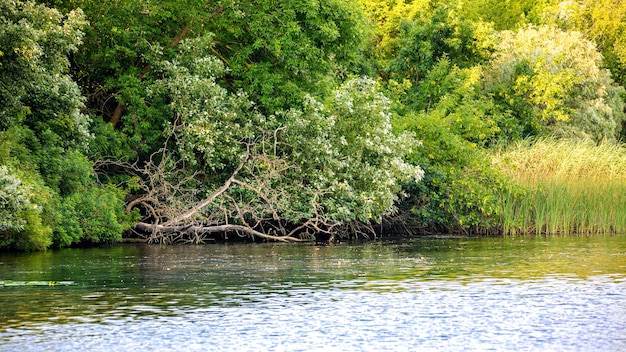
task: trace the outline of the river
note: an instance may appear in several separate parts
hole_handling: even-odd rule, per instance
[[[268,244],[217,244],[197,246],[120,245],[103,248],[58,250],[39,253],[0,253],[0,351],[451,351],[626,351],[626,235],[610,236],[483,238],[435,238],[329,246]]]

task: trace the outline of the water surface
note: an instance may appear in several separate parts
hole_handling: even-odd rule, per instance
[[[42,253],[0,254],[0,280],[26,281],[73,281],[73,285],[34,286],[0,286],[0,351],[56,350],[125,351],[193,350],[202,351],[360,351],[615,351],[626,350],[626,236],[593,236],[589,237],[547,237],[426,239],[331,246],[260,244],[173,246],[124,245],[92,249],[69,249]]]

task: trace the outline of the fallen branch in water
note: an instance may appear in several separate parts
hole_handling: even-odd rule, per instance
[[[265,234],[255,230],[247,226],[230,224],[222,225],[200,226],[202,225],[172,226],[159,225],[140,222],[135,225],[135,229],[147,232],[164,234],[181,233],[207,234],[218,233],[226,233],[230,232],[243,233],[253,237],[255,236],[267,240],[283,242],[301,242],[306,240],[290,236],[282,236]]]

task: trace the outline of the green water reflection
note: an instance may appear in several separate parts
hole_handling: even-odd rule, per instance
[[[542,280],[555,277],[583,281],[600,275],[622,283],[626,277],[626,235],[614,236],[420,239],[394,242],[372,242],[355,245],[317,246],[309,245],[251,244],[191,246],[170,246],[126,245],[89,249],[70,249],[40,253],[0,253],[0,280],[27,281],[73,281],[74,285],[46,287],[0,287],[0,330],[47,322],[97,322],[128,317],[175,315],[188,308],[219,306],[236,306],[273,296],[307,294],[332,290],[361,290],[391,292],[415,289],[422,283],[431,290],[451,284],[465,284],[487,281],[491,284]]]

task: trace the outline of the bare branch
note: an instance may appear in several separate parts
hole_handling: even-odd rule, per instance
[[[180,223],[180,222],[190,218],[199,212],[203,208],[212,203],[215,199],[217,197],[229,189],[230,185],[235,181],[235,177],[247,162],[249,159],[248,155],[244,160],[235,170],[227,181],[207,198],[199,202],[190,209],[184,213],[166,222],[165,225],[170,225]]]
[[[295,237],[287,236],[275,236],[262,233],[246,226],[230,224],[209,226],[190,225],[184,226],[170,226],[146,223],[144,222],[140,222],[136,224],[135,228],[143,231],[155,233],[155,232],[164,233],[188,233],[192,232],[215,233],[223,233],[236,231],[241,232],[261,238],[275,241],[286,242],[303,242],[304,240]]]

